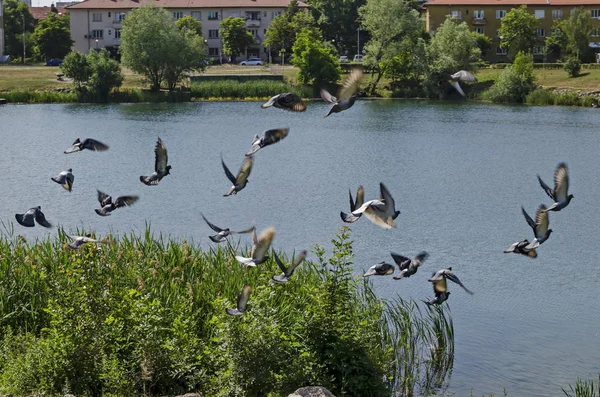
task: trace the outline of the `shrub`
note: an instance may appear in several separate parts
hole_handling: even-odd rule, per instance
[[[581,68],[581,63],[578,58],[574,57],[569,57],[571,58],[566,59],[564,63],[564,69],[568,74],[569,77],[576,77],[580,74]]]
[[[91,76],[92,72],[90,65],[87,58],[84,54],[74,51],[68,54],[64,59],[62,64],[60,66],[61,71],[69,78],[72,78],[78,88],[81,88],[82,83],[87,83]]]
[[[541,106],[542,105],[553,105],[555,100],[555,95],[551,92],[547,90],[542,88],[538,88],[533,91],[527,95],[525,102],[528,104]]]
[[[530,54],[526,54],[519,52],[516,57],[514,62],[510,67],[505,69],[498,78],[495,83],[489,90],[484,93],[484,98],[499,103],[504,103],[515,102],[522,103],[530,92],[535,88],[535,76],[533,70],[533,56]]]
[[[113,88],[117,88],[121,86],[124,78],[123,77],[119,63],[110,58],[110,54],[107,50],[103,49],[100,51],[91,51],[88,55],[88,62],[90,66],[91,74],[90,78],[88,82],[88,86],[98,97],[108,99],[108,95]]]

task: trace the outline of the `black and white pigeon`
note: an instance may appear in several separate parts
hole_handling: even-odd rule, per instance
[[[465,70],[461,70],[456,73],[452,74],[449,81],[452,86],[459,92],[459,94],[465,97],[465,94],[460,85],[458,81],[471,82],[477,82],[476,78],[473,74]]]
[[[254,226],[250,228],[240,231],[233,231],[228,228],[221,228],[208,221],[202,213],[200,214],[204,220],[212,230],[214,230],[217,234],[209,237],[213,242],[218,243],[225,241],[227,237],[233,234],[240,234],[249,233],[256,229]]]
[[[373,266],[372,266],[364,273],[363,277],[367,277],[375,275],[382,276],[389,275],[393,274],[395,270],[394,266],[383,261]]]
[[[536,249],[526,249],[526,248],[530,243],[528,239],[524,239],[526,240],[519,241],[514,243],[508,248],[503,252],[506,253],[512,253],[521,254],[527,256],[531,258],[535,258],[537,257],[537,253]]]
[[[447,284],[446,279],[442,277],[441,279],[432,282],[434,294],[434,298],[428,301],[424,301],[428,306],[435,305],[440,305],[449,298],[450,293],[447,289]]]
[[[394,221],[400,213],[395,207],[395,202],[386,186],[382,183],[380,183],[380,200],[371,200],[366,202],[359,208],[351,213],[351,215],[356,216],[362,213],[372,222],[381,227],[387,229],[396,228],[397,226]],[[352,219],[350,216],[347,216],[348,221]],[[343,215],[341,219],[345,219]]]
[[[109,147],[103,143],[91,138],[87,138],[82,141],[78,138],[73,142],[72,146],[65,150],[63,153],[68,154],[81,151],[85,149],[95,151],[106,151]]]
[[[423,251],[417,255],[413,260],[409,258],[392,252],[391,255],[399,269],[399,274],[393,278],[397,280],[404,278],[408,278],[416,273],[421,264],[426,260],[428,256],[427,252]]]
[[[278,142],[283,139],[288,135],[289,129],[287,128],[283,128],[279,129],[274,129],[268,130],[264,132],[262,137],[255,135],[253,140],[251,150],[245,156],[251,156],[259,150],[264,147]]]
[[[171,167],[168,163],[167,149],[163,141],[162,141],[159,136],[155,148],[155,170],[152,174],[145,176],[140,176],[140,181],[146,185],[151,186],[159,185],[158,184],[165,176],[170,174]]]
[[[353,215],[352,212],[360,208],[364,203],[364,189],[362,185],[360,185],[357,190],[356,196],[356,200],[353,199],[351,191],[349,190],[350,213],[348,214],[341,211],[340,214],[342,220],[347,223],[352,223],[357,221],[362,215],[362,213],[358,213],[357,215]]]
[[[333,105],[325,117],[327,117],[333,113],[338,113],[351,108],[354,104],[357,98],[356,94],[363,74],[361,69],[358,68],[354,68],[344,82],[338,94],[337,98],[324,89],[320,90],[321,98],[327,103]]]
[[[551,206],[547,208],[547,211],[559,211],[566,207],[574,197],[572,194],[568,194],[569,182],[568,169],[566,163],[560,163],[557,167],[554,176],[554,189],[552,189],[547,185],[543,181],[539,175],[537,177],[540,184],[546,193],[554,202]]]
[[[68,244],[68,247],[73,250],[77,250],[83,245],[88,243],[105,244],[109,242],[106,238],[99,240],[95,239],[91,237],[91,234],[87,234],[86,236],[73,236],[65,235],[72,241],[70,242],[72,243]]]
[[[229,316],[241,316],[244,312],[246,310],[252,289],[250,285],[246,284],[242,289],[241,293],[238,296],[237,303],[237,307],[232,309],[227,307],[226,312]]]
[[[224,162],[223,158],[221,157],[222,166],[224,170],[226,175],[233,185],[230,189],[224,196],[226,197],[231,195],[236,194],[240,191],[245,188],[246,184],[249,182],[248,178],[250,174],[253,164],[253,157],[251,154],[250,156],[246,156],[238,172],[237,177],[233,175]]]
[[[51,180],[59,184],[66,190],[70,192],[72,191],[72,188],[74,180],[74,175],[72,174],[72,170],[70,167],[67,171],[63,171],[59,173],[56,177],[52,177]]]
[[[525,210],[522,206],[522,212],[526,220],[529,225],[533,230],[535,237],[536,238],[523,249],[526,250],[531,250],[537,248],[548,239],[553,231],[552,229],[549,229],[549,215],[547,211],[546,206],[543,204],[539,206],[539,207],[536,213],[535,223],[534,221]]]
[[[139,196],[134,195],[120,196],[113,200],[111,196],[97,189],[98,197],[98,201],[100,202],[101,208],[99,209],[95,209],[96,213],[101,216],[107,216],[111,215],[111,212],[118,208],[132,205],[139,200]]]
[[[271,245],[273,239],[275,235],[275,229],[272,225],[263,231],[257,240],[253,235],[253,241],[254,241],[251,252],[251,257],[235,256],[236,260],[247,267],[254,267],[258,264],[265,262],[268,258],[267,254]]]
[[[289,92],[276,95],[271,98],[265,103],[261,107],[263,110],[272,106],[276,108],[298,112],[304,112],[307,107],[300,97],[293,93]]]
[[[287,283],[297,267],[304,261],[307,255],[307,251],[303,250],[297,258],[292,258],[292,259],[287,268],[283,263],[278,256],[274,250],[273,253],[276,262],[279,267],[283,273],[280,275],[273,276],[272,278],[275,282],[280,283]]]
[[[34,220],[40,225],[44,227],[49,228],[53,226],[46,220],[45,216],[41,210],[41,206],[37,206],[29,209],[23,214],[15,214],[15,217],[18,223],[26,227],[34,227],[35,225]]]
[[[452,271],[452,267],[447,268],[439,270],[438,272],[434,272],[431,278],[427,281],[434,283],[438,282],[443,279],[447,279],[457,284],[462,287],[465,291],[471,295],[475,294],[465,287],[456,275]]]

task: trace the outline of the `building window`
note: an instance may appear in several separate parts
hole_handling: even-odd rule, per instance
[[[191,14],[192,18],[194,18],[196,20],[200,21],[201,19],[201,12],[199,11],[192,11]]]
[[[539,37],[544,37],[545,35],[545,29],[541,28],[537,28],[536,31],[536,36]]]
[[[111,12],[108,12],[108,18],[111,18]]]
[[[211,10],[208,14],[208,20],[218,20],[219,18],[218,12],[212,11]]]
[[[272,12],[272,19],[274,19],[282,14],[282,12],[280,11],[275,11],[277,12]]]
[[[183,12],[179,11],[180,12],[173,12],[173,18],[176,20],[182,19],[183,17]]]
[[[258,36],[258,29],[248,29],[248,30],[253,36],[253,37],[257,38]]]
[[[598,9],[592,9],[591,12],[591,17],[594,18],[600,18],[600,10]],[[575,9],[572,9],[571,11],[571,15],[573,15],[575,11]]]
[[[245,16],[246,20],[256,20],[261,21],[260,12],[246,12]]]
[[[474,10],[473,14],[473,18],[476,19],[484,19],[484,11],[482,10]]]
[[[533,50],[533,54],[536,55],[540,55],[544,54],[545,47],[543,46],[534,46]]]
[[[541,19],[545,18],[545,10],[535,10],[534,12],[535,16],[537,19]]]
[[[126,14],[125,13],[121,13],[117,12],[116,14],[115,12],[115,17],[114,21],[117,22],[121,22],[125,20],[126,16]]]
[[[591,32],[591,36],[594,37],[599,37],[600,35],[600,28],[593,28]]]
[[[120,39],[121,37],[121,29],[115,29],[115,39]]]
[[[502,47],[496,47],[496,55],[507,55],[507,51],[506,50],[501,48]]]
[[[102,39],[103,37],[103,30],[92,30],[91,34],[91,38],[98,39]]]
[[[552,10],[552,18],[555,19],[559,19],[563,18],[563,10],[561,9],[554,9],[556,10]]]
[[[219,38],[219,30],[214,29],[213,31],[212,29],[208,31],[208,38],[214,39]]]
[[[209,48],[208,52],[209,56],[219,56],[219,48]]]
[[[506,10],[496,10],[496,19],[500,19],[504,18],[504,17],[506,14]]]
[[[96,22],[101,22],[102,20],[102,13],[94,13],[92,14],[93,20],[91,21]]]
[[[452,13],[451,14],[453,18],[458,19],[462,19],[462,15],[461,11],[452,11]]]
[[[475,30],[476,33],[480,34],[484,34],[484,28],[482,27],[476,27]]]

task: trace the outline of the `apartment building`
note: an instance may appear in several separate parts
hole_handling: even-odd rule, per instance
[[[122,23],[133,9],[151,4],[155,6],[164,8],[172,13],[174,21],[185,16],[191,16],[202,23],[204,37],[207,42],[209,55],[218,61],[222,59],[222,43],[219,34],[220,22],[227,17],[245,17],[247,30],[255,37],[254,44],[247,49],[246,57],[259,57],[264,60],[268,59],[268,48],[263,46],[267,28],[274,18],[283,13],[289,4],[289,0],[86,0],[67,7],[70,14],[71,35],[74,42],[74,49],[85,54],[91,49],[107,48],[113,49],[121,44],[120,38]],[[305,3],[297,2],[302,7],[306,7]]]
[[[573,9],[581,7],[590,12],[596,26],[591,36],[600,42],[600,0],[431,0],[423,5],[426,9],[426,29],[431,32],[438,28],[444,21],[447,15],[451,15],[459,20],[466,22],[473,31],[487,35],[491,40],[492,46],[484,58],[492,62],[507,62],[506,51],[500,47],[499,31],[502,19],[512,8],[526,5],[529,12],[535,15],[538,20],[538,27],[536,32],[538,39],[533,49],[534,61],[544,61],[545,43],[546,37],[552,34],[552,25],[555,20],[569,18]],[[591,46],[600,45],[593,42]],[[546,59],[546,61],[554,61],[554,59]]]

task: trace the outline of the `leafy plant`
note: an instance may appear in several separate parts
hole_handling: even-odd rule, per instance
[[[535,77],[533,69],[533,56],[529,54],[520,53],[518,53],[512,66],[505,69],[490,89],[483,94],[485,98],[494,102],[504,103],[513,102],[523,102],[529,93],[535,89]]]
[[[600,397],[600,374],[596,385],[593,380],[589,381],[586,381],[578,378],[576,384],[575,388],[570,384],[569,387],[570,392],[563,388],[562,390],[566,397]]]
[[[568,57],[564,62],[564,69],[568,74],[570,78],[576,77],[580,74],[581,70],[581,63],[578,58],[574,57]]]

